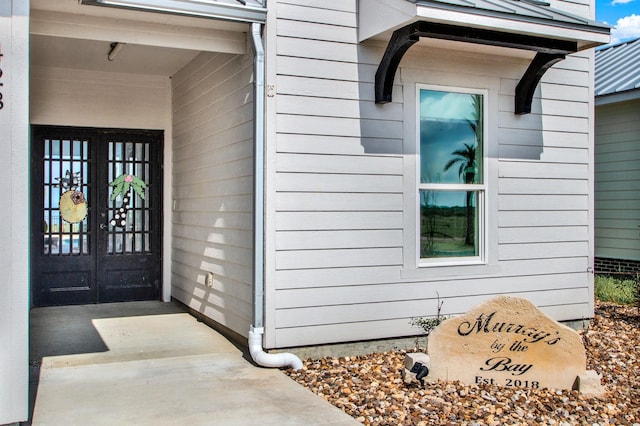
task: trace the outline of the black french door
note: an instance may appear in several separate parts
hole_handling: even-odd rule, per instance
[[[31,277],[32,301],[35,306],[63,305],[158,299],[161,293],[162,255],[162,179],[163,131],[102,129],[43,126],[33,126],[31,142]]]

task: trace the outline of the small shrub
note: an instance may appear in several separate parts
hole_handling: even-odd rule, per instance
[[[449,317],[441,315],[442,306],[444,302],[439,300],[439,295],[438,293],[437,302],[437,312],[435,317],[423,317],[411,318],[410,325],[421,328],[423,331],[423,335],[427,339],[430,333],[439,325]],[[418,350],[420,349],[419,340],[421,336],[417,336],[415,345]]]
[[[416,318],[411,318],[410,324],[413,326],[419,327],[423,329],[425,335],[427,336],[441,323],[447,318],[443,317],[434,317],[430,318],[424,317],[420,317]]]
[[[612,302],[619,304],[634,305],[640,310],[640,273],[616,273],[605,275],[596,275],[594,284],[595,294],[595,298],[601,301]]]

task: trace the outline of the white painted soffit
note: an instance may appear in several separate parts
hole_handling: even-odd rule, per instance
[[[261,1],[253,0],[80,0],[80,4],[112,7],[173,14],[221,20],[241,22],[253,22],[264,23],[266,20],[266,10]]]
[[[222,30],[215,27],[199,26],[193,26],[191,22],[182,22],[178,24],[171,21],[163,22],[144,21],[117,17],[110,17],[75,14],[44,10],[31,10],[30,33],[36,36],[44,36],[68,39],[116,42],[146,46],[239,54],[246,53],[246,35],[240,30],[246,30],[246,23],[236,24],[239,28],[232,30]],[[132,14],[131,18],[141,16]],[[144,15],[162,15],[148,13]]]
[[[579,51],[585,49],[608,43],[610,27],[597,22],[548,7],[545,3],[534,0],[526,1],[512,0],[359,0],[359,41],[375,38],[376,39],[388,40],[394,31],[415,22],[421,21],[475,28],[576,42]]]

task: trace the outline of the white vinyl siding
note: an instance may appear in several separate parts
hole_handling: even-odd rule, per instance
[[[129,74],[71,69],[35,67],[31,69],[30,122],[37,124],[116,128],[153,129],[164,129],[168,127],[166,110],[169,96],[169,78],[158,76]]]
[[[535,95],[532,114],[517,117],[513,112],[514,90],[533,54],[482,47],[464,51],[434,46],[425,40],[412,47],[402,60],[396,77],[391,104],[374,105],[374,75],[387,43],[368,41],[357,45],[356,0],[308,1],[280,0],[269,6],[277,8],[277,15],[269,20],[267,44],[276,47],[268,52],[267,86],[273,90],[267,100],[267,219],[265,347],[272,348],[363,340],[417,334],[408,322],[412,317],[435,315],[439,293],[445,315],[461,313],[495,293],[526,297],[559,321],[590,317],[593,312],[591,273],[591,163],[592,53],[576,53],[548,71]],[[420,269],[407,263],[407,257],[415,257],[415,245],[407,251],[405,233],[415,233],[415,221],[408,217],[407,182],[415,188],[415,182],[407,173],[413,153],[405,148],[415,143],[404,139],[416,129],[407,119],[406,90],[415,90],[415,83],[489,89],[491,116],[488,160],[491,175],[487,183],[490,245],[487,265]]]
[[[596,174],[595,201],[596,257],[640,261],[640,123],[638,119],[640,111],[640,99],[620,103],[597,106],[596,137]]]
[[[246,336],[252,319],[252,295],[253,115],[252,57],[248,55],[202,53],[172,78],[173,96],[173,229],[172,296],[199,312],[241,335]],[[207,272],[213,273],[213,287],[206,287],[205,281]]]

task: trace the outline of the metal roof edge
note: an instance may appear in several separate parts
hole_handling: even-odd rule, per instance
[[[619,47],[623,45],[633,44],[634,43],[640,41],[640,37],[635,37],[637,38],[631,38],[631,39],[601,46],[600,46],[595,50],[599,53],[602,52]]]
[[[595,96],[595,106],[599,106],[606,105],[628,101],[636,100],[640,99],[640,89],[633,89],[622,92],[616,92],[599,95]]]
[[[569,16],[578,21],[583,21],[585,24],[581,24],[547,18],[538,18],[520,14],[504,12],[475,7],[455,5],[436,0],[406,0],[417,5],[445,10],[467,13],[482,16],[501,18],[505,18],[522,22],[550,25],[553,24],[558,27],[569,29],[588,30],[591,32],[602,34],[609,34],[612,27],[610,25],[574,15],[560,10],[545,6],[543,10],[548,11],[562,15]],[[529,1],[527,6],[533,6]],[[544,6],[535,6],[541,8]]]

